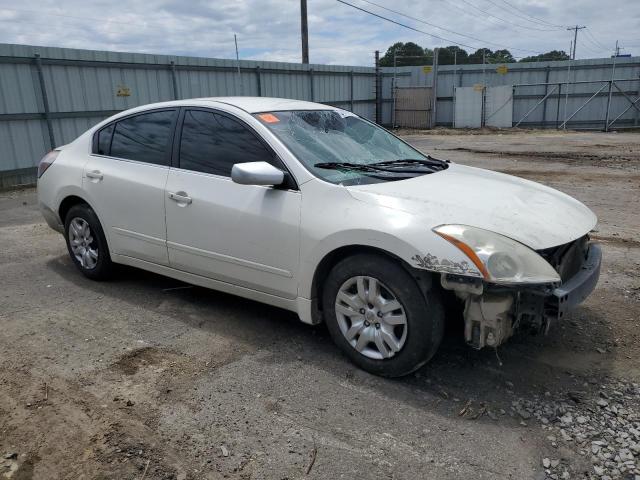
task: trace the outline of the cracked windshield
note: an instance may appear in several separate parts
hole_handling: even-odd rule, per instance
[[[446,162],[436,160],[417,151],[385,130],[362,119],[348,112],[339,110],[318,110],[314,111],[281,111],[254,115],[272,131],[313,174],[327,181],[344,185],[355,185],[400,180],[435,172],[447,168]]]

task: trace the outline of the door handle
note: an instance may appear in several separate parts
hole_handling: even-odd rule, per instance
[[[95,171],[90,171],[86,172],[86,177],[92,179],[99,181],[103,179],[103,174],[98,170],[93,170]]]
[[[168,194],[169,198],[175,201],[180,204],[184,204],[188,205],[192,203],[192,198],[188,196],[186,192],[180,191],[178,192],[169,192]]]

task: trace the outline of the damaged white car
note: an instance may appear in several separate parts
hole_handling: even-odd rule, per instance
[[[466,341],[475,348],[500,346],[518,328],[546,331],[550,323],[584,300],[597,284],[602,251],[587,238],[597,217],[579,201],[545,186],[511,176],[452,163],[425,155],[385,130],[349,112],[326,105],[284,99],[240,97],[183,100],[137,107],[105,120],[69,144],[50,152],[39,164],[38,203],[49,225],[64,234],[72,261],[88,279],[108,278],[117,262],[295,311],[305,323],[325,322],[338,347],[364,370],[387,376],[401,376],[416,370],[434,355],[442,339],[445,321],[454,316],[443,307],[451,297],[463,306]]]

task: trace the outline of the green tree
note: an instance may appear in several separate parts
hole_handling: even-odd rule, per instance
[[[497,50],[491,55],[490,59],[490,63],[513,63],[517,61],[515,59],[509,51],[509,50],[504,49],[500,50]]]
[[[510,63],[517,62],[509,50],[504,49],[493,51],[487,48],[482,48],[471,54],[470,53],[467,64],[482,64],[483,62],[487,64],[506,63]]]
[[[434,50],[433,50],[429,48],[424,48],[425,60],[420,63],[419,65],[431,65],[433,62]]]
[[[402,43],[404,42],[397,42],[388,48],[385,54],[380,60],[380,65],[388,67],[394,65],[394,50],[396,55],[396,65],[399,66],[422,65],[431,64],[433,57],[433,51],[429,49],[425,49],[412,42]]]
[[[487,64],[493,53],[490,49],[486,48],[480,48],[473,53],[469,55],[468,60],[468,64],[482,64],[484,60]]]
[[[529,56],[521,59],[520,62],[528,62],[547,61],[566,60],[570,59],[569,55],[564,51],[553,50],[548,52],[541,54],[533,56]]]
[[[463,49],[457,46],[448,46],[439,49],[438,62],[441,65],[445,65],[464,64],[468,63],[468,53]]]
[[[440,65],[483,64],[483,55],[486,64],[514,63],[516,60],[508,49],[501,49],[494,51],[487,48],[481,48],[470,54],[458,46],[452,45],[437,49],[439,53],[438,58]],[[397,57],[397,66],[431,65],[433,61],[433,49],[424,48],[412,42],[397,42],[388,48],[385,54],[380,61],[381,66],[393,66],[394,50]],[[559,60],[564,60],[569,58],[565,52],[556,50],[536,56],[528,57],[520,61]]]

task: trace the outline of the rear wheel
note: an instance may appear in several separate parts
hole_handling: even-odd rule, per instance
[[[103,230],[95,213],[91,207],[86,204],[78,204],[70,208],[65,219],[65,237],[70,257],[76,266],[86,277],[96,280],[102,280],[110,277],[113,267]]]
[[[323,308],[326,323],[334,341],[351,360],[365,370],[378,375],[393,377],[409,374],[423,365],[434,355],[442,339],[444,322],[442,304],[434,291],[423,293],[414,279],[398,262],[384,256],[361,254],[344,259],[335,266],[328,275],[323,292]]]

